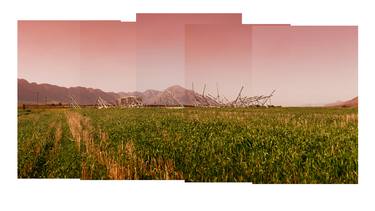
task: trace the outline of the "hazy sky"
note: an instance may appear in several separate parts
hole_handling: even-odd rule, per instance
[[[234,98],[243,84],[245,88],[243,94],[248,95],[267,94],[276,89],[272,104],[293,105],[323,104],[353,98],[358,94],[357,57],[358,32],[356,26],[306,26],[241,24],[241,14],[137,14],[137,22],[103,21],[18,21],[18,77],[26,79],[32,82],[47,83],[68,87],[79,86],[98,88],[107,91],[128,91],[152,89],[162,90],[172,85],[178,84],[190,89],[193,81],[196,92],[201,92],[204,84],[207,84],[207,89],[211,94],[216,95],[216,84],[218,84],[221,95],[230,98]]]
[[[319,104],[341,100],[350,99],[358,95],[357,56],[357,27],[345,26],[266,26],[252,26],[252,37],[252,93],[266,93],[276,88],[277,92],[273,99],[273,103],[278,104],[289,105]]]
[[[132,91],[136,89],[136,57],[135,53],[136,49],[136,23],[126,23],[118,21],[82,21],[80,33],[81,57],[80,69],[81,73],[81,84],[90,87],[97,87],[109,91],[125,91],[130,90]]]
[[[216,85],[218,86],[219,92],[222,96],[233,98],[237,95],[242,85],[246,86],[248,91],[251,84],[251,32],[250,28],[244,25],[214,24],[207,24],[203,25],[186,25],[185,64],[185,77],[186,87],[191,87],[193,82],[195,91],[202,92],[205,83],[207,91],[216,96],[217,92]]]
[[[18,77],[26,79],[33,82],[44,83],[48,83],[65,86],[76,86],[81,85],[80,70],[80,21],[18,21]]]
[[[175,84],[185,86],[185,28],[186,24],[232,24],[241,25],[242,14],[137,14],[137,85],[137,89],[142,91],[150,88],[159,89],[164,89]]]
[[[136,60],[135,56],[136,46],[136,32],[135,23],[129,23],[117,21],[19,21],[18,26],[18,73],[19,77],[35,82],[44,83],[49,83],[67,87],[76,86],[81,86],[99,88],[108,91],[124,91],[129,90],[134,91],[136,88]]]

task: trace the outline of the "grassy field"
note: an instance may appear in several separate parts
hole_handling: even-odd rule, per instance
[[[163,108],[132,108],[127,109],[77,109],[19,110],[18,119],[18,178],[70,178],[93,179],[182,179],[188,181],[210,182],[221,181],[240,181],[256,183],[358,183],[358,117],[356,108],[261,108],[241,109],[227,108],[223,109],[205,108],[168,109]]]

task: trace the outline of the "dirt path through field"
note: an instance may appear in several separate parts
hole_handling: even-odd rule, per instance
[[[80,149],[81,135],[82,131],[81,120],[81,115],[75,112],[66,112],[66,119],[67,119],[70,131],[76,143],[77,143],[78,149]]]
[[[53,150],[53,154],[58,154],[58,151],[59,153],[62,137],[62,128],[61,121],[58,121],[57,123],[56,121],[53,127],[55,128],[55,140]]]
[[[116,161],[108,156],[106,152],[94,143],[93,132],[94,129],[91,124],[88,118],[83,116],[77,112],[67,111],[66,114],[67,119],[71,134],[79,147],[82,144],[84,144],[84,149],[87,155],[93,156],[93,158],[101,164],[105,166],[107,170],[107,174],[110,179],[125,179],[127,174],[125,168],[117,163]],[[88,172],[88,169],[84,160],[82,162],[82,179],[92,179],[92,172]],[[100,137],[108,137],[103,131]]]
[[[67,111],[66,115],[71,134],[79,147],[80,145],[81,147],[80,151],[93,160],[97,161],[101,165],[105,165],[109,179],[140,179],[141,175],[152,177],[159,174],[158,178],[169,179],[183,179],[182,172],[175,171],[175,166],[171,160],[165,160],[161,158],[154,158],[149,161],[145,161],[135,153],[135,146],[131,140],[126,141],[118,150],[118,156],[126,159],[122,165],[117,161],[112,158],[113,154],[109,154],[105,144],[108,140],[108,134],[100,129],[92,127],[89,117],[83,117],[80,113],[72,111]],[[81,179],[92,179],[93,172],[93,166],[87,166],[85,159],[82,159],[82,166]],[[100,143],[94,143],[94,132],[99,132],[100,138]]]

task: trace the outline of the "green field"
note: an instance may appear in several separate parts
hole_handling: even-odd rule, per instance
[[[233,108],[192,108],[176,109],[154,108],[104,109],[49,109],[19,110],[18,117],[18,178],[70,178],[93,179],[180,179],[188,181],[210,182],[223,181],[263,183],[358,183],[358,109],[354,108],[249,108],[245,109]]]

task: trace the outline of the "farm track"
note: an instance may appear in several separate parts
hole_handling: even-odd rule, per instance
[[[119,165],[116,161],[112,159],[99,147],[95,145],[94,140],[92,133],[93,129],[88,118],[84,117],[80,114],[76,112],[68,111],[67,110],[66,115],[71,134],[81,150],[81,141],[84,146],[85,153],[89,155],[94,156],[95,160],[106,167],[109,179],[124,179],[126,174],[125,169]],[[92,179],[92,173],[88,172],[87,166],[85,161],[83,159],[82,164],[82,168],[81,179]]]
[[[108,135],[100,129],[100,140],[99,147],[94,141],[93,131],[97,130],[91,125],[90,121],[87,117],[83,117],[80,113],[67,110],[66,115],[71,134],[77,145],[82,150],[81,153],[83,153],[106,168],[108,178],[116,180],[127,179],[140,179],[143,174],[151,174],[149,176],[154,176],[156,171],[160,174],[161,171],[163,179],[182,179],[182,172],[175,172],[175,168],[173,164],[170,160],[165,161],[160,158],[151,160],[151,162],[145,162],[136,155],[133,142],[129,142],[120,148],[118,152],[121,157],[125,157],[126,161],[120,164],[114,159],[110,157],[105,148],[101,147],[100,143],[104,143],[108,141]],[[82,166],[81,179],[93,179],[93,168],[89,169],[85,160],[82,160]]]

